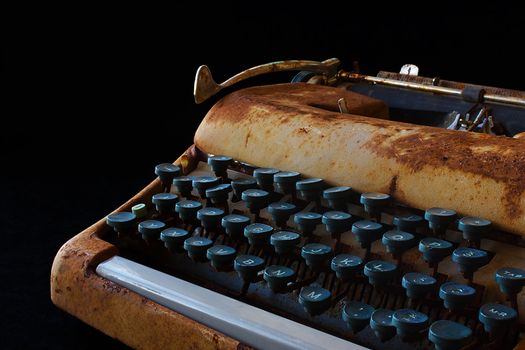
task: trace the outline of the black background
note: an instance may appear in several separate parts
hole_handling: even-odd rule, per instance
[[[354,60],[359,60],[363,72],[374,75],[379,70],[397,71],[403,63],[419,64],[421,75],[525,90],[522,27],[525,22],[521,10],[500,2],[492,7],[458,7],[455,3],[421,2],[415,6],[404,3],[385,8],[379,1],[359,5],[324,1],[315,5],[305,3],[251,2],[180,5],[167,8],[154,5],[134,7],[82,6],[32,9],[31,15],[6,27],[2,48],[2,82],[3,86],[1,152],[0,217],[3,228],[0,261],[0,299],[1,315],[0,348],[65,348],[120,347],[118,343],[55,308],[49,300],[49,271],[55,253],[66,240],[103,216],[129,198],[153,179],[153,167],[156,163],[173,160],[191,144],[194,131],[213,101],[196,106],[192,94],[194,73],[200,64],[208,64],[218,82],[250,66],[281,59],[324,59],[337,56],[348,69]],[[288,81],[292,75],[288,73],[257,79],[241,86]]]

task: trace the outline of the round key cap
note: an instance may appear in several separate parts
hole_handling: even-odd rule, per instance
[[[312,234],[315,230],[317,225],[321,223],[322,216],[320,214],[312,212],[301,212],[294,215],[294,222],[297,229],[306,236]]]
[[[428,317],[426,314],[416,311],[412,309],[402,309],[395,311],[392,317],[392,323],[396,328],[398,335],[403,338],[413,336],[417,334],[428,326]]]
[[[246,202],[247,208],[254,212],[261,210],[267,206],[270,199],[270,195],[267,191],[256,189],[249,189],[244,191],[241,196],[242,200]]]
[[[106,221],[107,225],[113,228],[115,232],[122,232],[131,229],[135,227],[136,215],[130,212],[120,212],[118,213],[114,213],[107,216]]]
[[[312,286],[306,286],[301,289],[298,300],[299,302],[310,315],[317,315],[322,313],[330,307],[331,303],[331,292],[328,290],[320,287]]]
[[[199,261],[202,262],[206,261],[206,251],[213,245],[213,241],[207,238],[195,236],[196,237],[191,237],[186,239],[183,246],[187,253],[189,257],[195,261]]]
[[[429,329],[428,339],[435,345],[436,350],[457,350],[468,344],[472,336],[472,331],[470,328],[459,323],[447,320],[440,320],[433,322]]]
[[[363,193],[360,198],[360,203],[364,205],[365,211],[371,215],[375,215],[379,214],[384,207],[389,203],[391,198],[390,195],[381,193],[371,192]]]
[[[373,221],[365,220],[361,220],[356,222],[352,226],[351,231],[356,237],[362,248],[366,249],[370,248],[371,244],[375,241],[379,239],[383,230],[383,226],[379,223]]]
[[[421,239],[419,246],[419,250],[423,255],[425,261],[432,265],[438,263],[444,259],[444,258],[452,253],[453,247],[452,243],[447,241],[432,237]]]
[[[369,283],[375,287],[383,287],[387,285],[394,277],[397,269],[397,265],[385,261],[375,260],[369,262],[365,264],[364,269],[364,274],[368,277]]]
[[[259,223],[255,223],[245,227],[244,231],[244,235],[248,240],[249,244],[255,246],[262,246],[267,244],[271,235],[273,232],[273,228],[268,225]]]
[[[330,211],[325,213],[322,217],[322,223],[326,225],[326,230],[333,235],[338,235],[351,230],[352,224],[352,216],[348,213],[337,211]]]
[[[331,264],[331,268],[336,274],[338,278],[344,281],[351,281],[355,274],[361,270],[363,264],[363,260],[359,257],[348,254],[339,254],[332,259]]]
[[[143,218],[147,216],[148,212],[146,205],[144,203],[140,203],[135,205],[132,207],[132,213],[137,217],[135,218],[139,219]]]
[[[294,247],[299,243],[301,239],[300,235],[294,232],[284,231],[279,231],[272,234],[270,238],[270,243],[274,248],[276,253],[282,255],[288,254],[293,252]]]
[[[264,269],[264,259],[257,256],[249,255],[241,255],[236,257],[234,261],[234,269],[243,280],[249,282],[255,282],[257,279],[258,272]]]
[[[399,257],[404,252],[414,246],[416,242],[415,236],[412,234],[407,232],[396,230],[391,230],[383,234],[382,240],[382,244],[386,246],[387,251],[391,253],[395,257]]]
[[[213,156],[208,157],[208,164],[217,177],[226,177],[227,175],[227,167],[234,163],[232,157],[221,155],[215,155]]]
[[[452,254],[452,261],[458,265],[460,272],[465,273],[472,273],[476,271],[481,267],[485,265],[489,262],[488,254],[485,251],[472,248],[461,247],[456,249]]]
[[[347,211],[347,203],[349,202],[351,194],[351,188],[344,186],[340,186],[338,187],[334,187],[323,190],[323,198],[327,200],[330,208],[337,211]]]
[[[324,185],[324,180],[317,178],[310,178],[302,180],[296,182],[296,189],[305,200],[310,201],[315,201],[319,200],[322,194]]]
[[[186,198],[190,198],[193,187],[193,181],[194,177],[190,176],[183,176],[181,177],[175,178],[173,181],[173,186],[174,184],[176,188],[180,195]]]
[[[257,184],[256,180],[252,177],[248,178],[245,178],[235,179],[231,181],[231,185],[233,189],[234,196],[236,200],[240,200],[242,195],[242,192],[249,189],[253,189],[257,188]]]
[[[206,258],[211,261],[212,266],[218,270],[226,269],[231,266],[233,262],[236,255],[236,250],[232,247],[224,245],[216,245],[207,249]]]
[[[250,224],[250,218],[242,215],[233,214],[229,215],[223,217],[221,221],[222,226],[225,230],[228,235],[233,238],[237,238],[242,237],[245,227]]]
[[[311,269],[316,270],[323,267],[332,255],[332,248],[326,245],[318,243],[310,243],[303,246],[301,250],[301,256],[305,259],[306,265],[310,267]]]
[[[141,235],[143,240],[150,242],[154,241],[159,239],[161,231],[165,229],[166,225],[162,222],[157,220],[147,220],[139,223],[138,226],[138,231]]]
[[[456,219],[457,215],[455,211],[453,210],[441,208],[431,208],[425,211],[424,219],[428,221],[430,229],[439,234],[444,234],[448,226]]]
[[[453,311],[458,310],[468,305],[475,295],[475,289],[467,285],[462,284],[454,282],[448,282],[441,285],[439,291],[439,296],[444,302],[444,306],[448,309]]]
[[[463,238],[467,240],[474,241],[478,241],[484,237],[491,229],[492,223],[488,220],[476,217],[465,217],[460,219],[458,225],[458,229],[463,232]]]
[[[407,215],[403,215],[395,216],[393,219],[393,225],[394,225],[401,231],[411,232],[415,232],[417,228],[422,226],[424,222],[424,220],[421,216],[413,214],[409,214]]]
[[[206,198],[210,199],[212,203],[217,204],[219,204],[227,202],[229,194],[232,190],[231,185],[229,184],[220,184],[216,186],[211,188],[210,188],[205,191],[206,193]]]
[[[263,277],[272,291],[277,292],[284,292],[288,283],[295,281],[295,275],[296,275],[294,270],[285,266],[276,265],[272,265],[267,267],[264,271]]]
[[[179,228],[175,228],[171,227],[173,228],[168,228],[163,230],[160,235],[160,239],[164,242],[165,247],[172,252],[177,250],[190,235],[188,231]]]
[[[184,200],[177,203],[175,207],[175,211],[179,214],[180,219],[185,223],[194,223],[197,218],[197,212],[202,209],[202,205],[200,202],[191,200]]]
[[[174,164],[168,163],[162,163],[155,166],[155,173],[159,178],[161,182],[163,189],[169,190],[171,186],[173,179],[180,174],[180,168]]]
[[[505,305],[493,303],[489,303],[482,306],[479,311],[479,320],[484,326],[485,331],[491,333],[502,333],[500,332],[507,329],[517,320],[517,314],[516,310],[512,308]]]
[[[206,199],[206,190],[214,187],[220,184],[220,178],[216,177],[208,176],[198,176],[193,179],[192,184],[194,188],[198,191],[199,195],[202,199]]]
[[[508,295],[514,295],[519,293],[525,285],[525,270],[517,268],[504,267],[497,270],[495,275],[495,279],[499,286],[501,291],[502,292]]]
[[[224,216],[224,212],[222,209],[211,207],[200,209],[197,213],[197,219],[200,220],[202,226],[207,230],[214,230],[220,227],[222,217]]]
[[[384,309],[376,309],[372,314],[370,318],[370,326],[378,338],[383,342],[388,340],[395,336],[396,332],[396,327],[392,323],[393,311]]]
[[[170,193],[159,193],[152,196],[152,201],[155,205],[157,210],[160,214],[172,214],[175,210],[175,206],[179,199],[177,195]]]
[[[363,329],[369,324],[371,316],[375,309],[371,306],[367,304],[361,302],[355,301],[349,301],[344,305],[342,312],[342,318],[349,326],[353,333],[357,333]]]
[[[257,182],[260,187],[264,189],[264,188],[268,188],[273,186],[274,179],[274,175],[280,172],[279,171],[278,169],[270,168],[259,168],[254,170],[253,175]]]
[[[301,174],[297,172],[293,171],[282,171],[274,174],[274,183],[279,191],[285,194],[294,193],[295,191],[296,182],[300,180]]]
[[[289,218],[297,209],[295,205],[291,203],[281,202],[277,202],[269,204],[267,209],[269,214],[271,215],[273,220],[277,226],[282,227],[286,226],[286,222],[287,222]]]
[[[411,272],[404,275],[402,279],[402,287],[406,289],[406,295],[411,298],[422,298],[433,291],[436,287],[437,283],[436,279],[430,276],[421,273],[415,272]]]

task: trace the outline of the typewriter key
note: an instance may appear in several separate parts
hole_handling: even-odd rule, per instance
[[[370,318],[370,326],[378,338],[383,342],[388,340],[395,336],[396,332],[396,327],[392,323],[393,311],[384,309],[376,309],[372,314]]]
[[[396,327],[397,333],[401,338],[416,336],[417,334],[428,326],[429,319],[427,315],[418,311],[410,309],[401,309],[394,312],[392,318],[392,324]]]
[[[249,178],[245,178],[235,179],[231,181],[231,185],[233,189],[233,192],[234,196],[233,201],[236,202],[241,200],[242,192],[249,189],[253,189],[257,188],[257,183],[255,179],[251,177]]]
[[[332,259],[331,264],[331,269],[335,272],[337,277],[343,281],[351,281],[357,272],[361,269],[363,264],[363,260],[359,257],[348,254],[339,254]]]
[[[253,175],[257,182],[260,187],[261,188],[267,190],[273,191],[274,175],[280,172],[279,171],[279,170],[271,168],[259,168],[254,170]]]
[[[267,209],[269,214],[271,215],[272,219],[277,226],[284,228],[289,218],[297,209],[295,205],[291,203],[281,202],[278,202],[269,204]]]
[[[132,213],[135,215],[137,219],[140,219],[146,217],[148,213],[146,206],[144,203],[140,203],[135,205],[130,209],[132,209]]]
[[[247,208],[253,213],[258,214],[260,210],[267,206],[270,199],[270,195],[267,191],[256,189],[249,189],[245,191],[241,195],[242,200],[246,202]]]
[[[324,180],[319,178],[311,178],[302,180],[296,182],[296,189],[305,200],[310,201],[319,201],[323,191],[324,184]]]
[[[188,199],[191,197],[191,193],[193,188],[193,181],[194,177],[192,176],[184,176],[173,179],[173,184],[180,195]]]
[[[213,241],[207,238],[203,237],[196,236],[192,237],[186,239],[183,246],[187,253],[190,258],[195,261],[200,262],[206,262],[206,253],[208,249],[213,245]]]
[[[436,350],[457,350],[468,344],[472,336],[472,331],[470,328],[459,323],[447,320],[437,320],[430,327],[428,335],[428,339],[435,345]]]
[[[234,163],[232,157],[220,155],[214,155],[216,156],[212,156],[208,157],[208,163],[217,177],[227,178],[227,167]]]
[[[416,244],[416,240],[414,235],[410,233],[402,231],[396,230],[391,230],[383,234],[382,240],[382,244],[386,246],[387,251],[391,253],[394,258],[400,259],[404,252],[412,247]]]
[[[426,209],[424,217],[429,222],[429,228],[436,234],[440,235],[444,235],[448,226],[456,219],[457,215],[454,210],[439,208],[431,208],[427,210]]]
[[[424,260],[432,266],[441,262],[444,258],[452,253],[453,248],[453,244],[447,241],[432,237],[421,239],[419,246],[419,251],[423,254]]]
[[[315,230],[317,225],[321,223],[322,217],[320,214],[312,212],[301,212],[294,215],[294,222],[297,229],[299,231],[304,235],[307,236],[311,235]]]
[[[178,213],[180,218],[183,222],[188,224],[195,223],[197,218],[197,212],[202,209],[202,205],[200,202],[191,200],[184,200],[177,203],[174,210]]]
[[[312,270],[316,270],[320,269],[326,265],[327,261],[332,255],[332,249],[330,246],[318,243],[309,243],[302,247],[301,251],[301,255],[305,260],[307,266],[309,266]]]
[[[259,223],[255,223],[245,227],[244,231],[244,235],[248,240],[249,244],[253,246],[263,246],[267,244],[271,235],[273,232],[273,228],[268,225]]]
[[[458,225],[458,229],[463,232],[463,238],[467,240],[479,243],[479,242],[491,229],[492,224],[491,221],[485,219],[474,217],[465,217],[460,219]]]
[[[342,318],[349,326],[353,333],[357,333],[363,329],[369,324],[371,316],[375,309],[371,306],[367,304],[361,302],[355,301],[350,301],[345,304],[342,310]]]
[[[383,208],[389,203],[391,199],[390,195],[381,193],[369,192],[367,193],[363,193],[360,198],[360,203],[364,205],[364,209],[369,215],[374,216],[379,216]]]
[[[232,190],[231,185],[229,184],[220,184],[216,186],[211,188],[210,188],[205,191],[206,193],[206,198],[210,199],[213,204],[222,204],[227,203],[228,198],[229,194]]]
[[[347,213],[343,212],[335,211],[330,211],[325,213],[322,217],[322,223],[325,224],[327,231],[332,234],[333,239],[334,238],[343,233],[351,230],[353,220],[351,215]]]
[[[335,187],[329,188],[323,191],[323,198],[327,200],[330,208],[337,211],[347,211],[347,203],[349,202],[351,193],[351,187],[341,186],[339,187]]]
[[[138,226],[138,231],[141,235],[143,240],[148,242],[152,242],[159,239],[161,231],[165,229],[166,225],[162,222],[157,220],[147,220],[139,223]]]
[[[351,230],[360,244],[363,249],[370,249],[372,243],[380,238],[383,230],[383,226],[379,223],[373,221],[365,220],[361,220],[353,223]]]
[[[296,182],[300,180],[301,174],[297,172],[293,171],[282,171],[275,174],[273,180],[278,190],[284,194],[295,194]]]
[[[411,232],[416,232],[417,228],[422,226],[425,220],[421,216],[413,214],[404,215],[396,216],[393,219],[393,223],[400,231]]]
[[[175,210],[175,206],[179,199],[177,195],[170,193],[160,193],[152,196],[152,203],[156,205],[156,209],[160,214],[167,215],[172,214]]]
[[[242,215],[233,214],[229,215],[223,217],[221,223],[227,234],[231,237],[235,239],[242,237],[244,230],[244,228],[250,224],[250,218]]]
[[[236,250],[230,246],[222,245],[216,245],[207,249],[206,258],[211,261],[211,265],[218,270],[223,270],[231,266],[233,262],[236,255]]]
[[[397,265],[385,261],[375,260],[369,262],[365,264],[364,269],[364,273],[368,278],[369,283],[375,287],[381,288],[384,287],[394,278],[397,271]]]
[[[495,274],[495,279],[499,286],[501,291],[502,292],[510,296],[520,293],[522,289],[525,284],[525,270],[520,269],[518,268],[504,267],[497,270]]]
[[[415,272],[411,272],[405,274],[402,279],[402,287],[406,289],[406,293],[407,297],[412,298],[422,298],[433,291],[435,288],[437,283],[436,279],[430,276],[421,273]]]
[[[205,208],[201,209],[197,212],[197,219],[200,220],[202,227],[208,231],[212,231],[220,227],[222,217],[224,216],[224,212],[222,209],[210,207]]]
[[[454,282],[446,282],[440,286],[439,292],[439,296],[444,302],[444,306],[451,311],[455,311],[460,309],[468,305],[474,297],[476,292],[475,289],[467,285],[462,284]]]
[[[161,232],[160,237],[161,241],[163,241],[166,248],[171,252],[173,252],[183,245],[183,242],[191,235],[188,231],[178,228],[167,228]]]
[[[498,334],[507,329],[517,320],[517,314],[516,310],[512,308],[505,305],[493,303],[489,303],[482,306],[479,311],[479,320],[484,326],[485,331],[490,333],[494,333]]]
[[[472,274],[476,271],[481,267],[485,265],[489,262],[489,258],[487,252],[481,250],[470,248],[461,247],[453,251],[452,256],[452,261],[457,264],[460,272],[464,274],[466,278],[472,278]]]
[[[270,238],[270,243],[274,248],[275,252],[278,254],[283,255],[291,253],[296,245],[300,243],[301,237],[300,235],[294,232],[284,231],[278,231],[280,232],[273,233]]]
[[[197,190],[201,199],[207,199],[206,194],[206,190],[212,188],[220,184],[220,178],[216,177],[206,176],[198,176],[200,177],[195,177],[192,182],[193,187]]]
[[[243,280],[249,282],[254,282],[257,280],[258,272],[264,269],[265,264],[264,259],[257,256],[249,255],[240,255],[235,258],[234,263],[234,269]]]
[[[294,270],[285,266],[276,265],[272,265],[267,267],[264,271],[263,278],[268,284],[271,290],[277,293],[282,292],[286,292],[286,288],[288,283],[295,281],[296,274]]]
[[[163,163],[155,166],[155,173],[159,178],[161,182],[162,187],[164,192],[169,192],[171,187],[172,182],[175,177],[179,176],[180,172],[180,168],[174,164],[168,163]]]
[[[133,229],[135,227],[136,215],[130,212],[120,212],[118,213],[114,213],[107,216],[106,221],[107,225],[113,228],[119,235]]]
[[[301,289],[298,300],[299,302],[310,315],[314,316],[322,313],[330,307],[331,303],[331,292],[328,290],[320,287],[312,286],[306,286]]]

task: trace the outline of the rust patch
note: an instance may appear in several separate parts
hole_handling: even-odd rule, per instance
[[[246,135],[245,140],[245,148],[248,144],[248,142],[251,135],[251,131],[250,129]]]
[[[389,194],[393,196],[397,189],[397,182],[398,176],[396,175],[394,176],[393,176],[390,182],[389,189]]]
[[[304,127],[302,127],[298,129],[298,133],[302,133],[307,134],[309,133],[309,129]]]

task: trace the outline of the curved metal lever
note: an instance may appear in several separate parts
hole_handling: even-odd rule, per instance
[[[295,60],[279,61],[256,66],[248,69],[237,74],[220,84],[218,84],[214,81],[210,69],[205,65],[200,66],[197,70],[194,85],[194,98],[196,103],[200,104],[223,89],[243,80],[266,73],[284,71],[305,70],[330,76],[334,76],[337,72],[337,68],[340,62],[337,58],[332,58],[321,62],[304,60]]]

